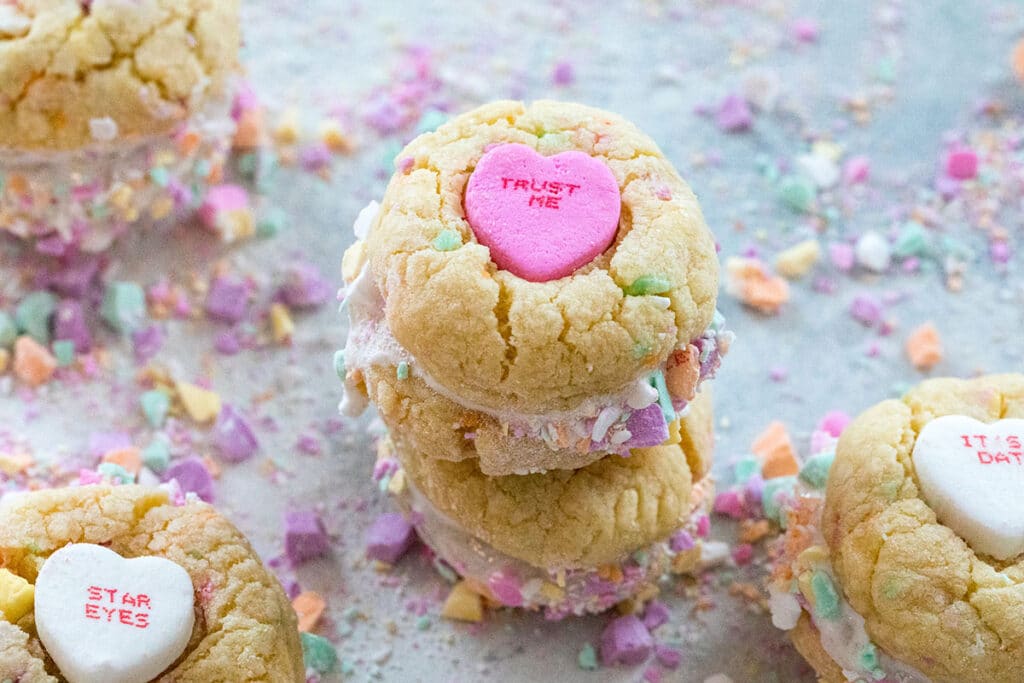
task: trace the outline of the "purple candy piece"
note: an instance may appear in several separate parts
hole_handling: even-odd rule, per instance
[[[749,129],[753,122],[753,115],[747,101],[743,96],[736,94],[730,94],[721,101],[716,112],[716,123],[720,129],[726,132],[741,132]]]
[[[164,339],[164,335],[160,327],[156,325],[151,325],[131,332],[131,336],[133,347],[133,353],[136,361],[141,364],[148,362],[161,349]]]
[[[210,318],[227,323],[236,323],[242,320],[245,316],[248,305],[248,289],[246,284],[242,281],[226,277],[218,277],[211,283],[205,304],[205,311]]]
[[[325,280],[317,268],[309,264],[299,263],[289,267],[285,274],[285,281],[278,293],[278,298],[289,307],[296,308],[312,308],[322,305],[334,297],[336,289]]]
[[[370,527],[366,535],[367,557],[391,564],[399,560],[409,549],[415,538],[415,533],[413,527],[400,513],[386,513],[379,516]]]
[[[864,325],[871,326],[877,323],[881,318],[883,314],[883,306],[881,301],[876,297],[870,294],[858,294],[853,300],[850,306],[850,313],[853,318]]]
[[[634,665],[642,663],[649,657],[653,648],[653,640],[650,633],[641,620],[634,615],[628,615],[615,618],[607,625],[601,635],[600,650],[601,661],[606,667],[617,664]]]
[[[488,586],[498,601],[507,606],[514,607],[519,607],[523,605],[523,598],[521,590],[521,581],[512,572],[497,571],[488,578]]]
[[[626,428],[631,434],[630,438],[624,446],[631,449],[655,446],[664,442],[669,436],[668,427],[662,410],[658,402],[653,404],[631,414],[626,423]]]
[[[330,545],[328,536],[319,515],[312,511],[294,511],[286,513],[285,521],[285,552],[292,564],[297,565],[328,554]]]
[[[70,299],[64,299],[58,303],[54,317],[54,340],[71,340],[77,353],[87,353],[91,350],[92,340],[90,331],[86,322],[82,305],[77,301]]]
[[[687,551],[695,547],[696,543],[690,533],[684,530],[679,530],[669,539],[669,546],[672,551],[676,553]]]
[[[80,298],[84,297],[96,279],[102,264],[102,258],[95,256],[76,255],[61,260],[60,264],[43,271],[36,279],[37,286],[48,288],[64,296],[75,298]]]
[[[212,503],[214,499],[214,486],[213,477],[201,459],[195,456],[191,456],[178,461],[170,465],[164,474],[164,481],[176,479],[182,490],[187,493],[195,493],[199,498],[208,503]]]
[[[657,600],[652,600],[647,606],[643,614],[643,623],[646,628],[651,631],[668,622],[670,617],[670,612],[668,608],[664,603]]]
[[[222,408],[212,431],[212,441],[222,457],[229,462],[236,463],[247,460],[253,456],[258,449],[258,442],[250,426],[242,415],[230,405],[225,404]]]

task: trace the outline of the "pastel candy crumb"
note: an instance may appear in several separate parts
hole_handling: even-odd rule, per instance
[[[38,387],[49,382],[57,368],[56,358],[43,346],[28,335],[19,337],[15,343],[13,368],[14,376],[27,385],[33,387]]]
[[[366,555],[371,559],[393,564],[399,560],[408,550],[415,539],[415,532],[412,525],[401,514],[395,513],[386,513],[379,516],[370,527],[366,535]]]
[[[326,607],[326,604],[322,596],[313,591],[304,591],[293,599],[292,605],[297,614],[299,631],[305,633],[314,629],[319,622]]]
[[[34,599],[34,588],[28,581],[6,569],[0,567],[0,613],[7,622],[16,623],[33,609]]]
[[[219,394],[191,383],[183,382],[176,382],[176,388],[177,394],[186,412],[193,421],[200,423],[210,422],[217,417],[221,409],[221,399]]]
[[[338,664],[337,653],[333,645],[325,638],[305,632],[300,634],[304,663],[306,667],[320,674],[332,673]]]
[[[943,350],[941,337],[935,325],[929,322],[915,328],[907,338],[905,347],[907,355],[914,367],[920,370],[929,370],[943,359]]]
[[[752,451],[760,458],[762,463],[761,472],[763,478],[767,480],[779,477],[794,475],[799,472],[799,466],[791,439],[784,424],[778,421],[774,421],[756,438],[751,447]]]
[[[176,480],[184,492],[196,494],[203,502],[212,503],[214,499],[214,483],[212,474],[201,458],[192,456],[176,461],[167,468],[163,477],[165,481]]]
[[[317,558],[322,557],[329,553],[330,547],[330,541],[320,516],[314,511],[292,511],[287,513],[285,519],[285,552],[288,558],[295,566]]]
[[[441,611],[441,616],[451,620],[471,622],[480,622],[483,618],[483,600],[481,596],[470,588],[467,582],[463,580],[455,584],[446,599]]]
[[[229,404],[225,404],[221,409],[211,434],[213,444],[221,456],[229,462],[236,463],[245,461],[253,457],[258,450],[259,444],[251,427],[244,417]]]
[[[642,663],[650,656],[654,644],[650,632],[640,619],[634,615],[627,615],[612,619],[602,632],[600,642],[600,652],[602,664],[609,666],[620,664],[633,666]]]

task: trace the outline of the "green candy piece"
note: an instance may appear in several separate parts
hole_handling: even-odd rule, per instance
[[[106,462],[100,464],[97,468],[98,473],[105,477],[123,484],[131,484],[135,482],[135,477],[123,467],[115,463]]]
[[[815,454],[805,462],[799,473],[799,478],[813,488],[819,490],[825,487],[830,469],[833,463],[835,457],[835,453],[831,451]]]
[[[168,186],[170,179],[170,174],[166,168],[158,166],[150,170],[150,177],[153,183],[159,187],[163,188]]]
[[[416,125],[416,130],[418,134],[428,133],[435,130],[449,119],[448,115],[441,111],[436,109],[428,109],[422,115]]]
[[[863,649],[859,655],[858,659],[862,668],[870,672],[873,679],[879,681],[886,678],[886,673],[881,667],[876,646],[872,643],[868,643]]]
[[[595,648],[590,643],[586,643],[579,652],[577,662],[580,669],[590,671],[598,670],[598,662]]]
[[[785,521],[781,505],[781,499],[792,492],[796,483],[796,477],[792,476],[769,478],[765,483],[762,495],[762,506],[765,517],[779,524],[785,529]]]
[[[651,275],[646,275],[638,278],[624,289],[625,294],[629,296],[657,295],[666,293],[670,291],[672,287],[671,282],[667,279],[663,277]]]
[[[265,214],[257,221],[256,228],[256,233],[258,237],[265,238],[270,238],[277,235],[287,227],[287,218],[286,213],[281,209],[276,207],[267,210]]]
[[[416,624],[417,630],[421,631],[425,631],[429,629],[432,623],[430,617],[423,615],[418,618]]]
[[[118,281],[110,283],[107,287],[101,307],[100,312],[105,322],[116,331],[121,334],[127,334],[139,328],[147,317],[145,294],[141,286],[134,282]]]
[[[748,455],[737,461],[733,466],[734,477],[737,484],[742,484],[747,482],[754,474],[760,474],[761,470],[760,463],[756,457]]]
[[[167,416],[170,406],[170,397],[165,393],[158,390],[151,390],[142,394],[140,398],[140,405],[151,427],[158,428],[162,426]]]
[[[441,231],[433,241],[432,245],[435,250],[444,252],[456,250],[463,244],[461,235],[456,231],[452,229],[446,229]]]
[[[408,362],[401,361],[398,365],[396,371],[396,375],[398,380],[407,380],[410,374]]]
[[[75,355],[75,346],[73,341],[69,340],[60,340],[53,342],[52,347],[53,352],[59,367],[67,367],[73,363]]]
[[[303,652],[304,664],[318,673],[323,674],[332,672],[338,663],[337,653],[332,644],[322,637],[308,633],[300,633]]]
[[[671,423],[676,417],[676,413],[669,394],[663,372],[659,371],[651,375],[651,383],[658,393],[658,403],[662,410],[666,423]]]
[[[777,191],[777,195],[780,201],[794,211],[805,213],[810,211],[816,199],[816,189],[812,181],[805,177],[793,175],[784,177],[779,184]]]
[[[346,375],[345,358],[343,349],[335,352],[333,359],[333,364],[334,370],[338,377],[344,382]]]
[[[811,580],[811,587],[815,600],[814,608],[816,616],[829,620],[833,620],[839,618],[841,614],[840,599],[830,576],[825,571],[817,570],[813,574]]]
[[[18,336],[18,328],[12,316],[5,312],[0,311],[0,348],[9,348],[13,346]]]
[[[153,472],[160,474],[164,472],[169,465],[170,457],[170,451],[169,444],[162,438],[155,438],[141,453],[141,458],[144,465]]]
[[[25,296],[16,307],[14,316],[15,322],[20,331],[28,335],[44,346],[48,346],[51,338],[50,323],[56,308],[57,300],[52,293],[45,291],[36,291]]]
[[[924,226],[915,221],[908,221],[901,228],[900,233],[893,247],[892,251],[895,256],[903,258],[911,256],[923,256],[929,252],[928,235]]]

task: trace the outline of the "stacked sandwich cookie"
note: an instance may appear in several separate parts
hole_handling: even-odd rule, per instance
[[[713,444],[710,397],[702,382],[713,375],[732,338],[715,309],[718,279],[715,245],[692,192],[650,139],[627,121],[606,112],[574,104],[498,102],[470,112],[413,141],[396,159],[397,170],[380,205],[371,204],[356,221],[357,240],[343,260],[350,329],[340,364],[347,388],[342,411],[356,416],[372,401],[389,430],[380,467],[423,538],[474,587],[501,604],[544,609],[553,616],[604,610],[619,601],[648,593],[666,568],[687,569],[696,563],[711,495],[708,473]]]

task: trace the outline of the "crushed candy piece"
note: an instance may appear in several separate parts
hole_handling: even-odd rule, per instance
[[[141,286],[135,282],[121,281],[108,283],[100,310],[102,318],[112,329],[121,334],[128,334],[140,328],[147,317],[145,293]]]
[[[610,621],[601,634],[600,651],[602,664],[606,666],[621,664],[632,666],[644,662],[650,655],[653,649],[653,640],[650,633],[641,620],[636,615],[627,615],[615,618]]]
[[[337,653],[333,645],[325,638],[309,633],[304,632],[300,634],[303,653],[303,659],[305,666],[319,674],[328,674],[336,669],[338,662]]]
[[[415,539],[415,532],[412,525],[399,513],[386,513],[381,515],[375,520],[366,533],[366,553],[369,558],[390,564],[394,564],[408,551]]]
[[[163,476],[164,481],[176,480],[184,492],[196,494],[203,502],[212,503],[214,499],[214,485],[213,476],[201,458],[192,456],[176,461],[167,468]]]
[[[766,480],[785,476],[796,475],[799,470],[799,465],[791,439],[785,425],[779,421],[773,421],[753,442],[751,449],[761,460],[762,465],[761,470],[762,477]]]
[[[775,261],[775,268],[777,272],[788,279],[799,279],[808,273],[820,259],[821,249],[819,242],[815,239],[810,239],[799,243],[778,254]]]
[[[905,346],[906,352],[912,364],[919,370],[925,371],[931,369],[943,359],[943,350],[941,336],[933,323],[929,322],[914,329],[908,337]]]
[[[0,568],[0,614],[8,623],[15,623],[31,612],[34,606],[34,587],[25,579],[4,568]]]
[[[200,424],[210,422],[218,416],[221,410],[221,399],[219,394],[191,383],[183,382],[177,382],[175,386],[179,400],[187,413],[192,420]]]
[[[258,442],[252,429],[244,417],[229,404],[223,404],[211,433],[212,443],[222,457],[229,462],[236,463],[245,461],[254,456],[259,446]]]
[[[285,518],[285,551],[288,558],[293,565],[299,565],[313,559],[319,558],[328,554],[330,550],[330,541],[320,516],[315,511],[305,510],[287,512]]]
[[[19,380],[32,387],[38,387],[50,381],[57,367],[57,361],[47,348],[41,345],[28,335],[19,337],[15,343],[13,369],[14,374]]]
[[[732,257],[727,260],[726,267],[728,277],[726,289],[728,293],[736,297],[743,303],[767,315],[772,315],[778,312],[789,299],[789,287],[785,280],[770,273],[764,264],[757,259]]]
[[[304,591],[293,599],[292,605],[297,614],[299,631],[303,633],[312,631],[318,623],[326,607],[324,599],[317,593],[313,591]]]
[[[453,586],[442,607],[441,616],[447,619],[477,623],[483,620],[483,599],[479,594],[471,589],[465,580],[461,580]]]

